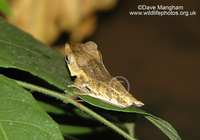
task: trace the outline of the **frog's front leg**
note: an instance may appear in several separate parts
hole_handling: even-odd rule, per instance
[[[67,86],[70,87],[75,87],[84,92],[84,93],[89,92],[91,92],[86,88],[86,84],[85,86],[83,79],[81,77],[77,77],[74,82],[74,84],[70,85]],[[75,94],[76,94],[76,93],[75,92]]]
[[[70,87],[75,87],[81,90],[78,92],[74,92],[75,94],[80,95],[86,95],[99,99],[103,101],[105,101],[109,102],[110,100],[111,99],[107,96],[105,96],[101,94],[96,93],[87,88],[87,81],[84,80],[86,79],[79,77],[77,77],[74,82],[74,84],[67,86]]]

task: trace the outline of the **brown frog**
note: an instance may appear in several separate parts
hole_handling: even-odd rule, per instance
[[[145,104],[143,104],[143,103],[132,96],[117,79],[111,76],[105,67],[102,60],[102,56],[100,52],[97,50],[97,46],[95,42],[89,41],[84,44],[80,43],[74,43],[66,44],[65,49],[66,62],[67,62],[70,72],[72,76],[76,76],[76,78],[73,85],[69,85],[69,87],[75,87],[81,90],[79,91],[81,92],[76,92],[75,94],[83,95],[87,95],[98,99],[109,104],[122,108],[128,107],[132,105],[139,107],[140,107]]]

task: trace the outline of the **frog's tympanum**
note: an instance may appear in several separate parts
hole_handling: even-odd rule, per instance
[[[71,87],[75,87],[81,90],[79,91],[81,92],[77,92],[74,94],[82,95],[86,95],[99,99],[99,100],[118,107],[123,108],[128,107],[132,105],[139,107],[140,107],[145,104],[133,97],[116,78],[111,76],[105,67],[102,60],[102,56],[100,52],[97,50],[97,46],[95,42],[89,41],[84,44],[80,43],[72,43],[66,44],[65,49],[66,61],[68,65],[70,72],[72,76],[76,76],[76,78],[73,85],[68,86]]]

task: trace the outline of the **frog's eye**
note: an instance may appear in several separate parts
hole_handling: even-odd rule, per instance
[[[70,64],[70,60],[71,60],[70,54],[66,55],[65,59],[68,64]]]
[[[97,44],[95,42],[89,41],[85,43],[85,47],[90,51],[96,51],[97,49]]]
[[[79,69],[82,70],[83,70],[82,67],[79,66]]]

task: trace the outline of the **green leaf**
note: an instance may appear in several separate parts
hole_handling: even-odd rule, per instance
[[[145,116],[145,118],[146,118],[151,122],[154,124],[161,130],[172,140],[177,140],[181,139],[175,129],[167,122],[159,118],[152,115],[148,116]]]
[[[12,14],[12,12],[11,11],[7,0],[0,0],[0,11],[4,13],[5,14],[9,15],[10,17]]]
[[[9,68],[14,68],[29,72],[30,73],[43,79],[53,85],[63,90],[68,93],[73,94],[74,91],[78,90],[74,88],[68,88],[67,85],[72,84],[71,78],[66,66],[66,64],[64,60],[64,56],[59,53],[51,48],[42,43],[38,41],[28,34],[25,33],[13,26],[9,24],[0,17],[0,67]],[[123,108],[119,108],[102,102],[94,98],[87,96],[79,96],[80,98],[93,105],[104,109],[117,111],[124,112],[130,112],[142,114],[159,128],[168,136],[172,139],[180,139],[179,135],[173,127],[168,123],[163,120],[156,117],[142,110],[135,107]]]
[[[27,91],[18,85],[17,83],[10,79],[2,75],[0,75],[0,128],[0,139],[11,140],[33,139],[42,140],[40,139],[47,140],[51,139],[58,140],[58,139],[62,140],[63,138],[60,132],[58,125],[52,119],[37,103],[31,94]]]
[[[51,84],[63,90],[65,90],[66,89],[68,84],[72,84],[71,78],[67,69],[65,61],[63,55],[51,48],[33,38],[32,36],[20,30],[6,22],[5,20],[0,17],[0,67],[9,68],[16,68],[21,70],[26,71],[45,80]]]

